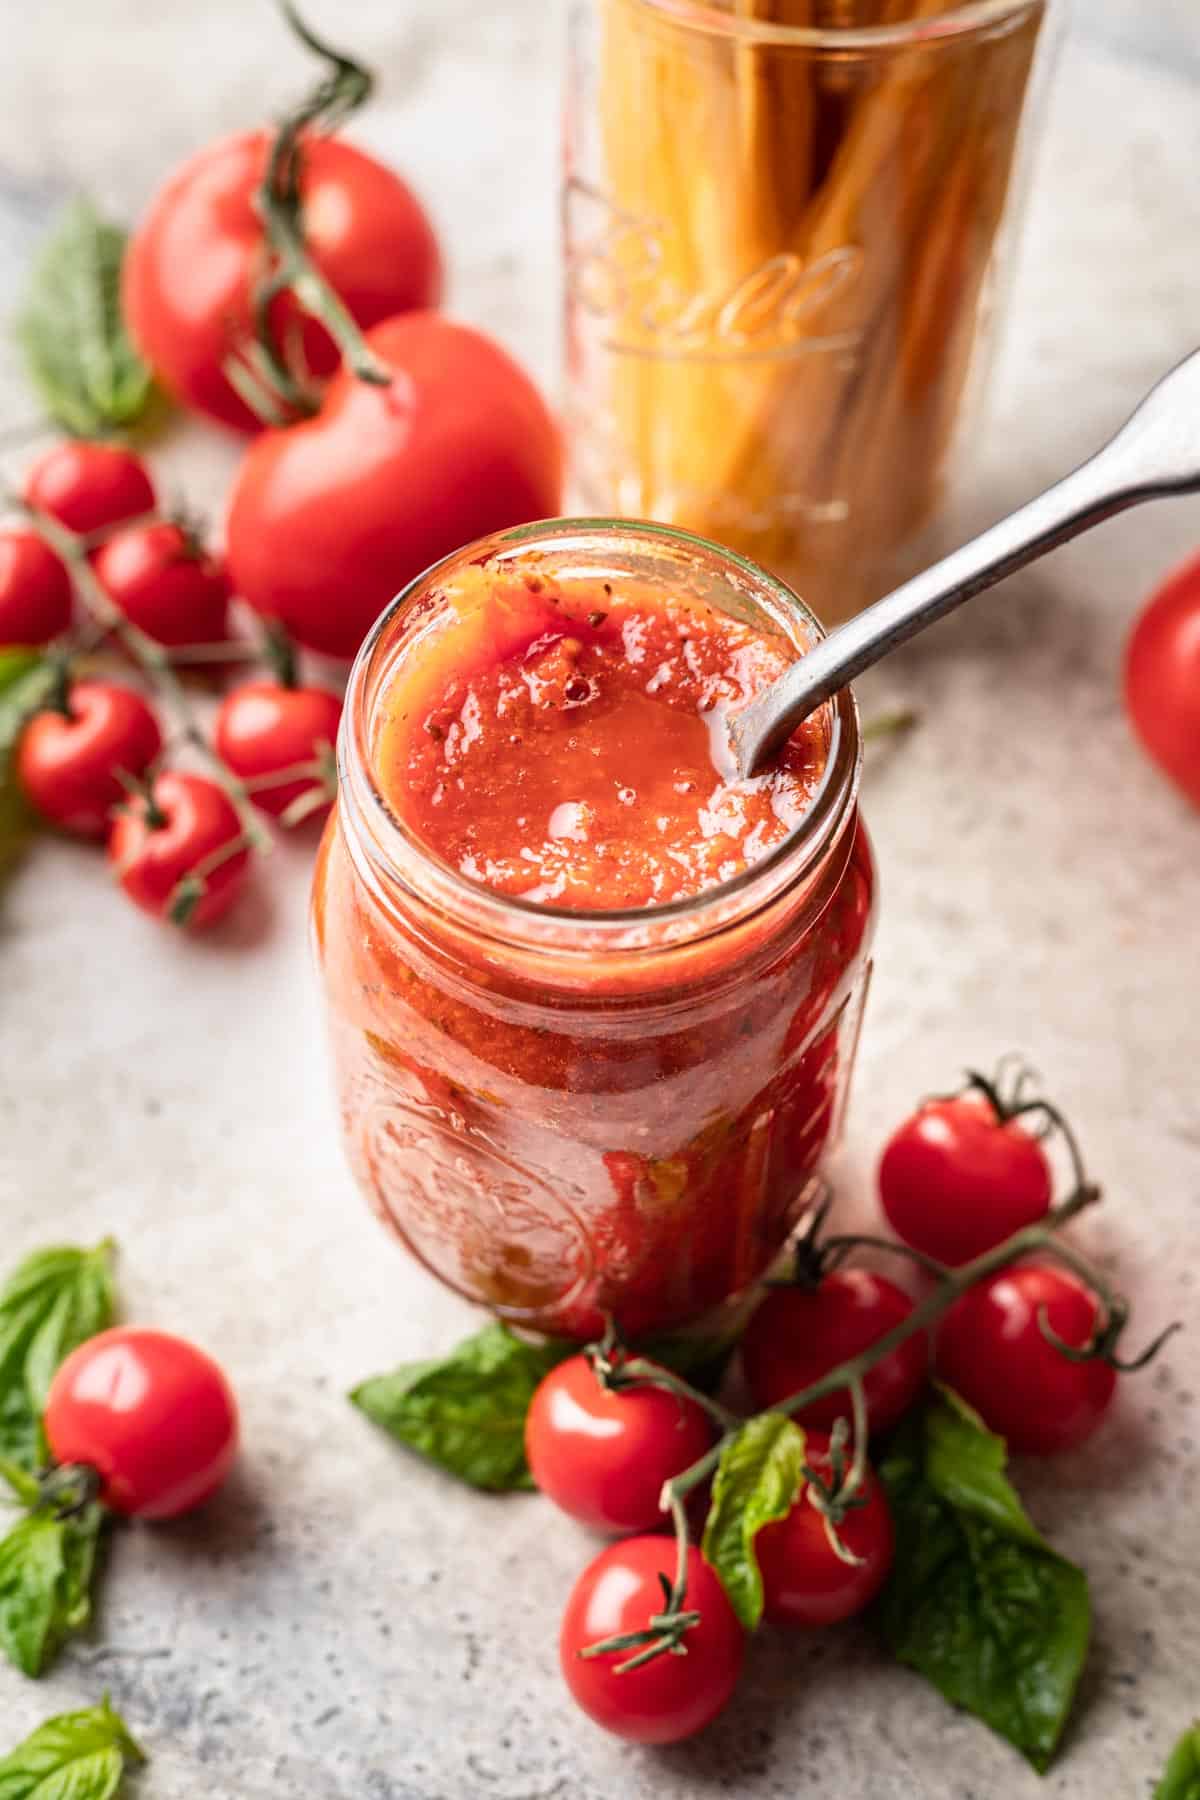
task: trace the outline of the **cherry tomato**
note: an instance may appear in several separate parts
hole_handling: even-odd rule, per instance
[[[564,1360],[541,1381],[527,1414],[525,1432],[527,1460],[536,1485],[564,1512],[590,1526],[608,1532],[646,1532],[664,1521],[659,1502],[663,1484],[703,1456],[712,1445],[713,1432],[704,1410],[692,1400],[650,1385],[611,1390],[604,1388],[585,1355]]]
[[[323,747],[335,747],[342,706],[341,698],[325,688],[285,686],[266,678],[234,689],[224,700],[217,716],[214,744],[223,760],[244,781],[255,784],[296,765],[312,764]],[[305,776],[280,784],[253,787],[254,804],[277,817],[297,799],[321,787],[318,776]]]
[[[64,1361],[51,1383],[43,1420],[48,1445],[57,1464],[92,1467],[102,1479],[101,1500],[116,1513],[149,1520],[165,1520],[189,1512],[211,1497],[227,1477],[237,1452],[238,1418],[234,1395],[220,1368],[203,1350],[178,1337],[148,1328],[121,1326],[88,1339]]]
[[[1127,709],[1139,738],[1152,759],[1195,805],[1200,806],[1200,559],[1199,555],[1177,571],[1151,599],[1137,621],[1126,650],[1125,691]]]
[[[894,1232],[906,1243],[945,1264],[958,1266],[999,1245],[1011,1234],[1045,1216],[1053,1200],[1053,1174],[1041,1144],[1016,1121],[1000,1122],[990,1101],[982,1095],[967,1094],[957,1098],[929,1101],[900,1126],[885,1148],[878,1173],[882,1208]]]
[[[68,629],[72,618],[72,582],[65,564],[35,531],[12,528],[0,529],[0,646],[42,646]]]
[[[225,639],[230,588],[227,574],[219,561],[194,542],[189,532],[172,521],[157,521],[119,531],[96,552],[92,562],[97,579],[127,619],[158,642],[169,646],[215,644]]]
[[[262,614],[279,620],[299,643],[333,657],[350,658],[379,613],[410,580],[448,552],[488,532],[553,514],[560,503],[561,443],[557,429],[533,385],[505,353],[481,334],[432,313],[410,313],[375,328],[366,339],[373,352],[397,372],[389,386],[372,385],[343,370],[331,382],[318,415],[288,429],[267,431],[250,447],[233,488],[228,519],[228,557],[236,590]]]
[[[129,688],[105,681],[80,680],[72,684],[67,695],[67,715],[51,709],[37,713],[25,724],[16,753],[16,774],[22,792],[41,815],[67,831],[86,837],[104,837],[112,811],[128,794],[118,775],[118,770],[133,779],[141,776],[159,753],[163,744],[155,716],[141,695]]]
[[[233,350],[252,337],[250,288],[263,263],[264,233],[254,199],[264,175],[272,135],[259,129],[211,143],[179,168],[157,193],[129,243],[123,267],[122,308],[133,339],[165,389],[180,402],[241,430],[258,430],[260,422],[228,383],[223,366]],[[442,264],[432,225],[410,189],[393,171],[336,137],[315,136],[305,139],[300,183],[305,241],[313,260],[364,329],[409,309],[436,307],[442,292]],[[303,361],[320,378],[334,373],[340,358],[328,333],[285,296],[276,301],[270,317],[275,344],[283,347],[300,327]]]
[[[764,1586],[764,1615],[771,1623],[811,1627],[831,1625],[859,1614],[875,1597],[889,1575],[894,1553],[894,1532],[886,1495],[874,1471],[867,1468],[863,1490],[854,1498],[866,1502],[849,1508],[836,1531],[841,1542],[859,1561],[851,1564],[841,1559],[833,1549],[823,1516],[811,1502],[812,1487],[806,1482],[787,1516],[761,1529],[754,1542]],[[816,1433],[806,1434],[806,1464],[829,1484],[832,1478],[828,1438]]]
[[[117,814],[109,839],[109,854],[124,890],[137,905],[155,917],[166,918],[180,895],[180,885],[191,875],[202,884],[203,892],[185,922],[198,928],[214,922],[228,910],[241,887],[249,858],[245,847],[227,855],[222,854],[241,834],[241,824],[230,800],[216,783],[198,775],[168,771],[156,777],[152,789],[153,809],[139,796]]]
[[[665,1605],[660,1574],[673,1581],[677,1548],[669,1535],[630,1537],[608,1547],[584,1570],[568,1599],[560,1634],[560,1661],[565,1680],[575,1701],[596,1723],[619,1736],[642,1743],[671,1743],[693,1735],[712,1721],[732,1697],[745,1653],[743,1633],[719,1580],[694,1545],[688,1548],[685,1607],[701,1612],[700,1621],[685,1633],[687,1656],[664,1653],[639,1668],[616,1674],[614,1668],[636,1651],[612,1652],[591,1659],[580,1656],[579,1651],[606,1638],[646,1628]]]
[[[943,1318],[936,1341],[935,1359],[938,1375],[979,1413],[987,1426],[1019,1453],[1047,1454],[1077,1447],[1095,1431],[1113,1399],[1117,1378],[1111,1366],[1100,1360],[1077,1363],[1064,1356],[1043,1336],[1038,1319],[1043,1309],[1051,1330],[1067,1345],[1079,1349],[1090,1342],[1103,1314],[1097,1298],[1067,1270],[1030,1262],[1003,1271],[969,1290]]]
[[[151,478],[143,462],[131,452],[118,446],[83,440],[69,440],[55,446],[37,461],[26,474],[23,491],[25,502],[79,535],[89,535],[155,510],[156,498]]]
[[[868,1270],[855,1268],[830,1272],[813,1292],[798,1287],[772,1289],[751,1318],[741,1346],[743,1371],[756,1408],[767,1409],[814,1383],[835,1366],[869,1347],[912,1313],[913,1303],[909,1296],[887,1279]],[[925,1337],[920,1332],[899,1345],[864,1377],[864,1387],[871,1432],[889,1430],[917,1399],[926,1378],[928,1355]],[[850,1418],[850,1396],[844,1388],[797,1413],[799,1423],[828,1431],[839,1416]]]

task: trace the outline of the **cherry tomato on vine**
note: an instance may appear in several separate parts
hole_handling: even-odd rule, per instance
[[[101,1477],[101,1502],[122,1515],[150,1520],[172,1519],[199,1506],[218,1490],[232,1467],[238,1444],[238,1415],[234,1395],[221,1369],[205,1352],[182,1338],[148,1328],[121,1326],[88,1339],[65,1360],[51,1382],[43,1423],[50,1450],[57,1464],[90,1467]]]
[[[568,1600],[560,1633],[560,1663],[574,1701],[598,1724],[619,1736],[642,1743],[671,1743],[693,1735],[711,1722],[732,1697],[744,1656],[744,1635],[719,1580],[695,1546],[688,1546],[685,1609],[700,1611],[700,1621],[685,1633],[687,1656],[664,1653],[638,1668],[616,1674],[616,1667],[637,1651],[609,1652],[594,1658],[581,1657],[580,1650],[606,1638],[646,1628],[651,1618],[663,1612],[664,1596],[660,1576],[674,1579],[676,1547],[672,1536],[629,1537],[608,1547],[582,1572]]]
[[[119,531],[94,554],[93,567],[98,581],[124,616],[157,642],[170,646],[217,644],[226,638],[230,589],[228,577],[220,561],[198,545],[188,530],[173,521],[157,521]]]
[[[567,1358],[545,1376],[534,1395],[525,1423],[526,1456],[536,1486],[566,1513],[591,1527],[608,1532],[646,1532],[664,1521],[659,1502],[663,1484],[703,1456],[711,1446],[714,1432],[704,1411],[694,1400],[648,1384],[611,1390],[603,1386],[586,1355]]]
[[[30,506],[49,515],[73,533],[86,536],[153,511],[156,503],[154,487],[144,463],[132,452],[119,446],[84,440],[68,440],[55,446],[34,463],[24,479],[23,497]]]
[[[1125,667],[1125,695],[1128,712],[1143,746],[1160,768],[1195,805],[1200,806],[1200,555],[1178,569],[1152,597],[1138,619],[1128,644]]]
[[[367,334],[370,351],[396,372],[388,385],[371,384],[344,368],[329,385],[319,413],[298,425],[264,432],[250,447],[234,484],[228,516],[228,558],[236,591],[264,616],[278,620],[297,642],[332,657],[351,658],[377,615],[408,582],[454,548],[492,531],[554,514],[559,506],[562,452],[557,428],[532,383],[502,350],[483,335],[433,313],[411,313],[390,319]]]
[[[967,1093],[959,1097],[928,1101],[900,1126],[884,1150],[879,1171],[880,1202],[890,1225],[901,1240],[943,1264],[958,1266],[994,1248],[1016,1231],[1044,1217],[1053,1202],[1053,1174],[1042,1145],[1016,1119],[1002,1120],[984,1094]]]
[[[275,817],[305,795],[322,792],[326,777],[320,770],[320,756],[330,756],[336,743],[342,700],[328,689],[285,685],[275,680],[263,679],[240,686],[228,693],[217,715],[214,744],[225,763],[244,781],[251,784],[254,804]],[[313,772],[282,783],[270,783],[270,778],[299,765],[313,765]]]
[[[1046,1340],[1038,1321],[1043,1312],[1050,1328],[1068,1347],[1084,1348],[1104,1321],[1101,1303],[1073,1274],[1056,1266],[1031,1262],[1002,1271],[967,1291],[945,1315],[936,1338],[935,1359],[938,1376],[980,1414],[986,1424],[1016,1452],[1046,1454],[1078,1447],[1096,1430],[1113,1400],[1116,1372],[1104,1360],[1072,1361]]]
[[[242,886],[248,862],[247,848],[230,849],[242,837],[242,827],[232,803],[219,785],[204,776],[168,771],[154,779],[150,797],[136,796],[117,814],[109,838],[109,853],[122,887],[135,904],[153,916],[200,927],[213,923],[228,910]]]
[[[72,618],[73,596],[70,574],[62,560],[35,531],[14,528],[0,529],[0,645],[38,647],[67,631]]]
[[[814,1383],[839,1364],[866,1349],[911,1315],[914,1302],[898,1286],[870,1270],[855,1268],[829,1272],[814,1291],[798,1287],[772,1289],[752,1317],[741,1344],[742,1367],[755,1407],[766,1410]],[[918,1397],[927,1375],[928,1351],[923,1333],[909,1337],[865,1375],[863,1383],[871,1432],[883,1431],[894,1425]],[[850,1396],[844,1388],[795,1414],[799,1423],[828,1431],[839,1416],[850,1419]]]
[[[16,773],[20,790],[43,817],[67,831],[86,837],[104,837],[113,809],[127,797],[127,790],[118,777],[118,770],[134,780],[143,774],[163,747],[158,722],[147,703],[137,691],[108,681],[80,680],[70,685],[66,698],[66,712],[48,709],[35,714],[24,727],[16,752]]]
[[[771,1623],[812,1627],[831,1625],[861,1613],[877,1595],[890,1573],[894,1552],[894,1531],[886,1496],[875,1472],[867,1467],[863,1489],[854,1499],[866,1502],[849,1507],[837,1528],[838,1539],[858,1562],[849,1562],[839,1557],[831,1543],[824,1518],[811,1501],[812,1486],[806,1482],[787,1516],[762,1528],[754,1542],[764,1586],[764,1616]],[[827,1483],[833,1479],[828,1437],[810,1432],[806,1434],[805,1463]]]
[[[183,404],[247,432],[259,429],[260,422],[226,379],[224,363],[252,335],[251,287],[264,259],[264,230],[254,199],[265,172],[272,136],[261,130],[236,134],[205,147],[175,172],[157,193],[130,241],[123,268],[122,305],[132,338],[164,388]],[[364,329],[409,309],[436,307],[442,292],[442,266],[438,244],[428,217],[407,185],[386,166],[334,136],[313,135],[304,139],[300,186],[306,246],[313,260]],[[299,311],[289,295],[275,300],[270,317],[273,339],[280,348],[299,330],[303,361],[318,378],[332,375],[340,360],[326,329]]]

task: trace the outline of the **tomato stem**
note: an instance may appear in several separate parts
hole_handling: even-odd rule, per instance
[[[323,324],[337,345],[348,368],[360,379],[378,385],[388,385],[393,372],[372,352],[352,315],[309,255],[305,241],[300,187],[306,131],[332,132],[369,97],[374,82],[370,71],[320,39],[304,24],[290,0],[280,0],[284,16],[302,43],[329,64],[328,73],[281,125],[274,139],[256,199],[271,254],[271,263],[252,294],[252,307],[256,338],[239,364],[235,358],[225,372],[248,379],[240,394],[255,411],[254,385],[265,387],[269,403],[279,399],[299,414],[310,414],[316,409],[307,381],[297,376],[282,347],[277,343],[270,315],[275,300],[288,291],[303,311]]]
[[[174,670],[167,650],[123,615],[101,586],[88,560],[86,540],[72,534],[47,515],[21,501],[21,508],[43,539],[67,562],[85,610],[106,635],[114,636],[137,663],[149,685],[158,692],[179,723],[181,740],[202,756],[236,812],[248,843],[259,855],[271,850],[271,840],[257,819],[248,791],[205,737],[193,713],[185,690]]]
[[[36,1513],[49,1511],[60,1521],[78,1517],[97,1503],[102,1483],[99,1472],[91,1465],[70,1463],[53,1466],[38,1476],[39,1493],[31,1511]]]

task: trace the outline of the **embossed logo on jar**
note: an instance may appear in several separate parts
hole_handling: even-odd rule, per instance
[[[604,325],[604,348],[636,355],[703,360],[741,360],[799,354],[855,352],[865,335],[852,314],[861,274],[864,253],[856,246],[836,247],[811,260],[784,250],[711,290],[684,288],[671,269],[685,261],[670,222],[625,211],[594,187],[575,178],[566,192],[567,279],[570,298],[583,312]]]
[[[381,1214],[416,1257],[440,1279],[470,1299],[515,1320],[530,1320],[573,1304],[591,1276],[593,1257],[583,1224],[561,1194],[487,1144],[434,1120],[420,1103],[388,1094],[373,1101],[362,1116],[360,1139],[371,1185]]]

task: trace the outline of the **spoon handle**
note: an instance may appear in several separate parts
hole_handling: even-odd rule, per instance
[[[839,627],[791,666],[782,677],[729,722],[741,773],[751,775],[816,707],[889,652],[981,592],[1060,545],[1114,515],[1143,501],[1200,490],[1200,352],[1195,353],[1159,382],[1121,431],[1086,463],[1027,504]]]

